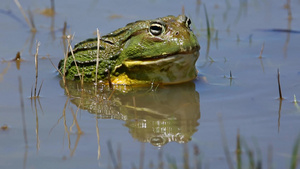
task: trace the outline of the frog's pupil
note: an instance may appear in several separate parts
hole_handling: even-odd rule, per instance
[[[153,35],[157,36],[161,34],[163,30],[162,25],[158,24],[154,24],[150,26],[150,31]]]

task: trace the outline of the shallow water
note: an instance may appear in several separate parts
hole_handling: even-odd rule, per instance
[[[291,8],[292,20],[288,20],[288,10],[283,1],[229,0],[224,2],[203,0],[199,5],[194,1],[157,1],[153,0],[143,1],[101,1],[93,0],[83,3],[72,1],[55,1],[55,17],[41,16],[40,11],[50,6],[50,1],[33,1],[21,2],[23,8],[32,10],[38,32],[33,34],[13,1],[4,0],[0,6],[0,37],[1,41],[0,50],[0,126],[8,125],[8,129],[0,129],[0,168],[114,168],[108,144],[111,143],[115,158],[120,154],[123,168],[129,168],[140,165],[140,153],[144,152],[144,168],[150,168],[151,162],[156,169],[162,162],[166,168],[173,158],[180,169],[183,165],[184,144],[189,150],[190,167],[194,165],[194,145],[199,147],[202,165],[211,168],[223,168],[227,166],[223,143],[222,134],[226,135],[230,155],[236,167],[236,142],[237,132],[241,135],[244,152],[246,143],[258,158],[260,149],[264,169],[268,166],[268,155],[271,149],[274,168],[287,168],[290,162],[293,145],[300,132],[300,106],[293,100],[300,97],[300,69],[299,44],[300,34],[296,32],[273,31],[275,29],[300,31],[300,1],[292,1]],[[201,46],[200,57],[196,65],[199,72],[198,78],[191,83],[173,86],[161,86],[150,88],[131,89],[126,92],[104,92],[100,89],[95,92],[94,86],[85,86],[84,92],[80,92],[77,84],[70,83],[70,100],[66,95],[56,71],[47,57],[56,65],[63,56],[65,46],[61,37],[64,20],[68,24],[67,34],[75,34],[72,44],[94,36],[97,27],[103,35],[135,20],[148,19],[169,15],[178,15],[182,13],[182,6],[193,22],[192,28],[197,35]],[[43,84],[39,99],[30,99],[31,91],[35,81],[35,68],[34,59],[36,40],[41,43],[39,50],[39,73],[38,86],[43,80]],[[213,29],[210,41],[207,36],[204,9],[204,3],[207,8],[210,24]],[[279,69],[282,91],[285,99],[280,102],[278,98],[277,69]],[[19,50],[21,54],[22,62],[10,62]],[[75,115],[83,134],[79,135],[74,117]],[[247,166],[248,158],[243,151],[243,166]],[[24,114],[20,107],[23,98],[24,104]],[[259,57],[263,45],[262,58]],[[233,78],[229,78],[231,71]],[[19,91],[21,83],[22,92]]]

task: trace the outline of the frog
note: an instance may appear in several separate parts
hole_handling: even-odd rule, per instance
[[[73,49],[71,48],[66,57],[59,62],[58,68],[63,76],[68,80],[81,80],[85,82],[108,83],[119,85],[123,85],[172,84],[184,83],[192,80],[197,77],[197,70],[195,65],[199,56],[200,46],[196,37],[191,28],[191,19],[184,15],[174,16],[171,15],[151,20],[140,20],[130,23],[125,26],[103,36],[87,39],[76,44]]]

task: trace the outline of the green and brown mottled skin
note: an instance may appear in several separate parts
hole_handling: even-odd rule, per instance
[[[179,15],[178,17],[170,16],[159,18],[152,20],[138,21],[128,24],[124,27],[101,37],[100,41],[99,60],[97,82],[101,81],[105,83],[108,78],[108,70],[109,70],[112,83],[129,85],[157,83],[168,84],[182,83],[194,79],[197,75],[197,71],[195,67],[195,63],[198,58],[200,47],[196,37],[190,28],[191,22],[189,18],[183,15]],[[97,45],[97,38],[88,39],[75,45],[73,50],[75,61],[70,52],[66,61],[65,78],[71,80],[80,80],[79,75],[83,76],[85,82],[96,82],[96,77]],[[64,64],[64,59],[59,62],[59,68],[63,74]],[[75,66],[76,62],[79,72]]]

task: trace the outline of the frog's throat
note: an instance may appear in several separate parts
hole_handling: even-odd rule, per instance
[[[113,79],[113,84],[123,84],[127,85],[138,84],[148,84],[153,83],[170,84],[174,84],[186,82],[195,79],[197,75],[197,71],[195,67],[195,63],[199,56],[199,50],[191,53],[185,53],[173,55],[166,57],[150,60],[134,60],[124,61],[122,65],[126,68],[126,71]]]

